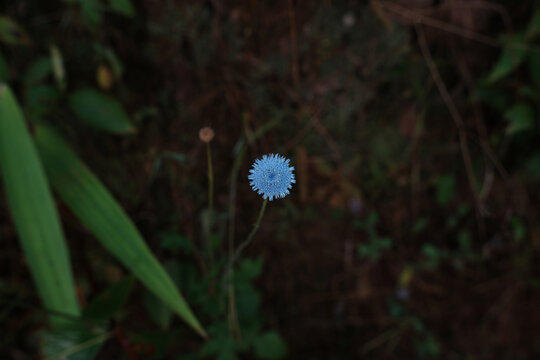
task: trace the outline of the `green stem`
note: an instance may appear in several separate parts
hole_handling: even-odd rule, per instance
[[[213,253],[211,235],[212,230],[213,214],[213,171],[211,151],[210,143],[208,141],[206,144],[207,153],[208,175],[208,201],[209,205],[208,214],[208,225],[207,242],[208,252],[210,259],[211,269],[213,266]]]
[[[234,265],[234,264],[241,254],[242,251],[252,242],[253,238],[259,227],[263,216],[265,211],[266,206],[268,202],[268,199],[265,199],[262,205],[256,222],[252,230],[247,238],[238,248],[230,260],[230,265],[231,269]]]
[[[260,225],[268,201],[266,198],[263,203],[257,219],[252,230],[245,241],[239,246],[237,250],[233,253],[232,247],[229,248],[230,259],[227,268],[225,279],[228,283],[227,283],[229,299],[229,330],[231,337],[241,340],[241,334],[236,311],[234,289],[234,264],[241,254],[244,248],[248,246],[252,241]]]

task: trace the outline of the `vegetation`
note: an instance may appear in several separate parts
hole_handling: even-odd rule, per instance
[[[418,0],[231,2],[214,0],[187,2],[139,0],[22,0],[0,4],[0,286],[0,359],[224,359],[537,359],[540,355],[538,302],[540,298],[539,248],[540,112],[540,4],[536,1],[428,1]],[[273,163],[290,181],[277,187],[265,183],[265,168],[250,176],[251,165],[265,154],[280,154]]]

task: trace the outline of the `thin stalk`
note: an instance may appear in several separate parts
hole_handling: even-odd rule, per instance
[[[236,152],[236,157],[231,172],[230,190],[229,209],[229,223],[228,246],[228,258],[232,259],[234,252],[235,217],[235,207],[237,188],[237,183],[238,175],[242,161],[246,148],[246,144],[244,138],[242,137],[235,146]],[[232,338],[240,339],[241,335],[238,320],[235,303],[234,282],[234,271],[227,262],[225,270],[224,284],[227,288],[228,298],[228,313],[229,333]]]
[[[212,158],[211,151],[210,142],[206,143],[207,154],[208,176],[208,201],[209,205],[208,214],[207,244],[210,261],[210,268],[213,269],[214,261],[214,256],[212,246],[212,242],[211,235],[212,231],[213,215],[213,173]]]
[[[242,251],[252,242],[253,238],[259,227],[266,208],[269,199],[265,199],[261,207],[256,223],[255,223],[253,228],[246,240],[242,243],[240,245],[230,260],[230,262],[229,266],[233,268],[234,264],[241,254]]]
[[[230,257],[229,262],[227,267],[226,278],[228,282],[229,308],[229,331],[231,336],[241,340],[241,336],[240,327],[238,321],[238,315],[236,311],[234,287],[234,265],[240,256],[242,252],[252,241],[259,227],[269,199],[265,199],[262,205],[257,219],[252,230],[245,241],[239,246],[237,250],[233,253],[231,248],[229,253]]]

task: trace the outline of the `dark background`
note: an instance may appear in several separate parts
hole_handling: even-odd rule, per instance
[[[176,1],[132,0],[134,13],[111,8],[110,2],[97,0],[47,1],[21,0],[1,3],[0,12],[20,25],[10,42],[3,28],[0,49],[6,68],[0,76],[13,87],[31,127],[36,118],[54,125],[122,205],[160,261],[165,264],[212,339],[202,341],[176,317],[152,313],[159,305],[136,282],[108,325],[111,332],[95,359],[536,359],[540,357],[539,223],[540,137],[538,115],[540,100],[540,14],[536,1],[455,0],[335,1]],[[1,334],[2,359],[40,358],[40,331],[47,328],[45,318],[5,201],[0,201]],[[291,159],[298,180],[288,197],[270,202],[253,244],[247,249],[240,264],[237,297],[241,337],[230,335],[226,296],[211,278],[222,272],[232,222],[237,245],[249,232],[263,200],[249,188],[247,174],[253,160],[265,153],[279,153]],[[81,304],[85,306],[101,292],[130,275],[59,202]],[[100,90],[122,105],[137,130],[129,135],[111,135],[78,120],[68,100],[71,93],[85,86]],[[212,262],[205,251],[205,216],[208,205],[206,147],[197,134],[206,125],[216,132],[211,147],[215,180],[214,223],[210,226],[215,249]],[[27,82],[32,63],[50,54],[51,44],[60,50],[66,74],[60,79],[49,73]],[[239,163],[236,181],[234,163]]]

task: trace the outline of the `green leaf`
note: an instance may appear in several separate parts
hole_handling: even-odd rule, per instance
[[[540,93],[537,88],[532,87],[524,85],[521,85],[517,90],[517,94],[518,98],[522,98],[524,100],[530,100],[533,102],[539,101],[540,97]]]
[[[525,237],[527,233],[527,229],[525,224],[523,220],[516,216],[512,216],[510,219],[510,223],[512,227],[513,233],[513,237],[517,242],[522,241]]]
[[[172,310],[151,292],[147,292],[144,296],[143,301],[147,311],[152,320],[162,329],[166,331],[169,327],[173,316]],[[175,261],[168,261],[164,263],[164,267],[169,275],[170,275],[175,284],[179,284],[181,276],[181,267],[179,262]],[[184,287],[189,294],[189,286]]]
[[[99,25],[102,19],[101,12],[101,6],[98,0],[76,0],[80,5],[82,13],[88,22],[93,25]]]
[[[479,101],[487,104],[493,108],[498,110],[502,112],[507,108],[508,104],[508,97],[505,92],[500,89],[495,88],[492,84],[480,84],[475,91],[473,95],[473,101]]]
[[[100,92],[93,89],[83,89],[75,92],[69,99],[71,108],[75,111],[76,115],[83,121],[99,129],[118,134],[131,133],[135,131],[127,115],[122,107],[116,100],[105,95]]]
[[[50,57],[41,57],[36,60],[30,64],[24,75],[23,80],[25,86],[29,87],[32,85],[40,83],[44,80],[51,74],[53,70],[53,66]]]
[[[10,18],[4,16],[0,16],[0,41],[4,42],[10,45],[30,45],[31,42],[23,28],[18,24]]]
[[[75,290],[68,252],[59,219],[41,163],[27,128],[21,110],[9,87],[0,84],[0,167],[3,177],[7,198],[19,237],[40,295],[47,309],[73,317],[79,317],[80,311],[75,294]],[[50,320],[53,327],[60,328],[70,321],[69,317],[51,315]]]
[[[110,5],[111,9],[112,10],[120,14],[121,15],[128,17],[134,17],[136,13],[134,8],[130,0],[109,0]]]
[[[540,153],[535,153],[530,156],[524,160],[524,162],[522,166],[524,171],[524,173],[526,180],[532,180],[534,181],[540,179]]]
[[[436,200],[439,205],[446,205],[454,195],[454,178],[451,176],[442,176],[437,180],[436,191]]]
[[[414,234],[418,234],[425,230],[429,223],[429,221],[427,218],[423,217],[421,218],[419,218],[415,223],[412,229],[412,231]]]
[[[120,310],[126,301],[130,293],[133,286],[133,279],[129,277],[118,282],[112,285],[90,302],[88,306],[84,309],[83,314],[85,318],[90,318],[94,320],[109,320]]]
[[[540,35],[540,9],[537,9],[534,13],[534,14],[529,23],[527,30],[527,39],[530,40],[534,39],[539,33]]]
[[[287,347],[281,336],[275,332],[271,331],[265,333],[255,340],[254,346],[256,355],[259,359],[268,360],[281,359],[287,355]]]
[[[66,86],[66,81],[64,63],[62,54],[59,49],[55,44],[50,47],[50,55],[52,66],[53,74],[60,90],[64,90]]]
[[[81,13],[83,18],[86,23],[92,26],[99,25],[102,19],[102,13],[101,15],[102,6],[99,0],[61,0],[65,3],[70,4],[77,4],[80,8]]]
[[[526,54],[526,49],[516,44],[522,44],[524,40],[524,34],[517,34],[510,38],[503,50],[497,62],[488,77],[488,81],[492,83],[502,79],[507,76],[517,68],[522,62]]]
[[[425,265],[429,268],[433,269],[436,268],[440,260],[441,260],[445,257],[445,253],[436,247],[430,244],[424,244],[422,248],[422,252],[425,257],[427,258],[425,261]]]
[[[214,355],[213,358],[220,360],[238,360],[237,353],[239,350],[239,346],[235,340],[225,336],[220,336],[218,337],[212,337],[212,339],[204,344],[201,351],[202,354],[207,356],[210,355]]]
[[[32,121],[36,119],[42,118],[53,106],[60,98],[60,94],[57,89],[52,86],[48,85],[35,85],[28,88],[26,92],[25,101],[25,110],[28,117]]]
[[[245,258],[247,259],[242,260],[238,267],[238,269],[235,276],[240,279],[247,281],[251,280],[259,276],[262,270],[263,261],[262,257],[255,259]]]
[[[464,254],[471,254],[471,235],[469,231],[465,229],[463,229],[459,231],[457,239],[459,244],[460,251]]]
[[[144,294],[143,300],[147,313],[157,326],[163,330],[168,330],[173,316],[173,314],[170,308],[164,305],[164,303],[152,293],[148,292]]]
[[[534,113],[533,108],[526,104],[517,104],[507,111],[503,116],[510,122],[506,130],[507,134],[513,134],[524,131],[528,130],[534,127]]]
[[[538,88],[540,88],[540,52],[536,51],[532,51],[529,55],[527,59],[527,63],[530,76]]]
[[[115,78],[121,78],[124,71],[124,67],[121,61],[114,51],[114,50],[108,47],[102,45],[96,42],[93,47],[95,51],[101,59],[100,61],[104,60],[109,63],[113,72]]]
[[[205,333],[182,296],[165,270],[151,252],[133,223],[99,180],[77,157],[68,146],[53,130],[40,125],[36,130],[35,137],[46,171],[56,192],[79,219],[113,255],[117,257],[144,285],[170,307],[188,324],[204,337]]]
[[[192,255],[192,247],[189,239],[187,236],[178,234],[173,232],[163,233],[160,237],[161,239],[161,247],[168,250],[173,251],[180,251],[186,255]]]
[[[81,322],[73,325],[71,328],[58,331],[47,332],[43,333],[42,352],[45,360],[90,360],[95,358],[102,346],[109,336],[104,328],[98,327],[89,328],[87,324]]]

